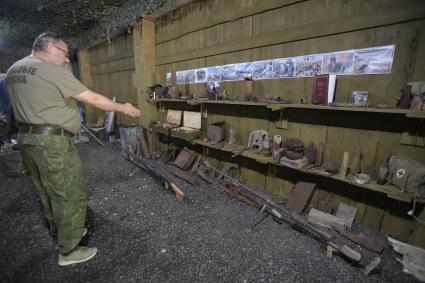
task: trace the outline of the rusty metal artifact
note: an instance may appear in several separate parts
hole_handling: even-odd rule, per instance
[[[207,134],[208,138],[211,142],[216,143],[224,141],[226,137],[226,126],[225,121],[221,121],[217,122],[209,123],[207,126]]]

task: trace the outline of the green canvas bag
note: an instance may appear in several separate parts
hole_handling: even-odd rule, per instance
[[[417,197],[421,198],[425,197],[425,165],[415,160],[400,156],[391,156],[388,160],[389,170],[388,179],[387,179],[389,183],[393,184],[401,189],[401,191],[406,193],[412,197]]]

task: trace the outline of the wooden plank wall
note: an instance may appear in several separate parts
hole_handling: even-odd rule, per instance
[[[423,62],[425,51],[425,1],[415,0],[400,1],[396,0],[338,0],[282,1],[242,0],[223,1],[217,0],[198,0],[156,20],[155,38],[157,71],[164,85],[167,72],[210,66],[311,54],[395,44],[396,48],[392,73],[385,75],[339,76],[335,101],[346,102],[353,90],[368,90],[370,103],[386,103],[398,94],[407,81],[425,80],[425,68]],[[404,145],[400,143],[403,130],[424,127],[423,121],[392,115],[327,112],[323,111],[293,110],[285,112],[289,121],[287,129],[278,129],[270,111],[256,107],[234,106],[207,106],[209,121],[225,120],[229,127],[235,129],[237,143],[246,145],[250,131],[263,128],[273,134],[280,134],[283,138],[298,137],[307,144],[322,142],[326,144],[326,158],[341,162],[344,151],[354,152],[354,147],[361,147],[363,152],[362,168],[369,166],[379,167],[387,154],[399,154],[425,162],[425,148],[420,146]],[[387,233],[393,233],[407,240],[414,223],[403,214],[407,208],[404,204],[370,192],[338,183],[322,180],[312,199],[313,205],[324,199],[330,191],[334,192],[333,201],[336,206],[343,201],[358,208],[356,220]],[[254,82],[254,93],[259,96],[278,96],[298,102],[302,96],[311,98],[313,82],[311,78],[263,80]],[[261,185],[267,190],[287,196],[291,193],[294,181],[306,177],[290,173],[282,173],[278,176],[268,176],[249,166],[242,169],[242,180]],[[232,100],[243,100],[242,82],[224,82],[224,86]],[[182,91],[192,93],[203,85],[179,86]],[[101,81],[105,75],[98,71],[96,78]]]
[[[133,35],[123,35],[112,39],[110,44],[107,42],[89,49],[90,65],[90,72],[93,83],[93,90],[110,98],[116,96],[118,102],[128,102],[137,105],[137,99],[136,90],[133,85],[132,79],[135,70],[133,48]],[[125,124],[138,123],[137,119],[118,113],[117,120],[117,124]],[[90,118],[91,122],[96,122],[98,115],[104,115],[103,111],[97,110]]]

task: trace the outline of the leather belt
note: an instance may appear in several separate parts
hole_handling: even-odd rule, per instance
[[[75,135],[74,134],[70,132],[63,129],[49,126],[28,125],[24,125],[26,126],[20,126],[19,129],[19,133],[24,134],[31,134],[52,135],[61,135],[69,137],[73,137]]]

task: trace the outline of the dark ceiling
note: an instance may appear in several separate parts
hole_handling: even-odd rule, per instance
[[[62,34],[67,40],[75,45],[87,44],[99,38],[101,33],[106,33],[106,30],[112,30],[117,26],[129,25],[145,14],[163,5],[167,1],[163,0],[146,0],[142,1],[138,0],[0,0],[0,47],[9,48],[30,47],[35,37],[39,34],[45,31],[53,31]],[[82,42],[81,37],[83,33],[92,34],[92,38],[84,38],[86,42]]]

